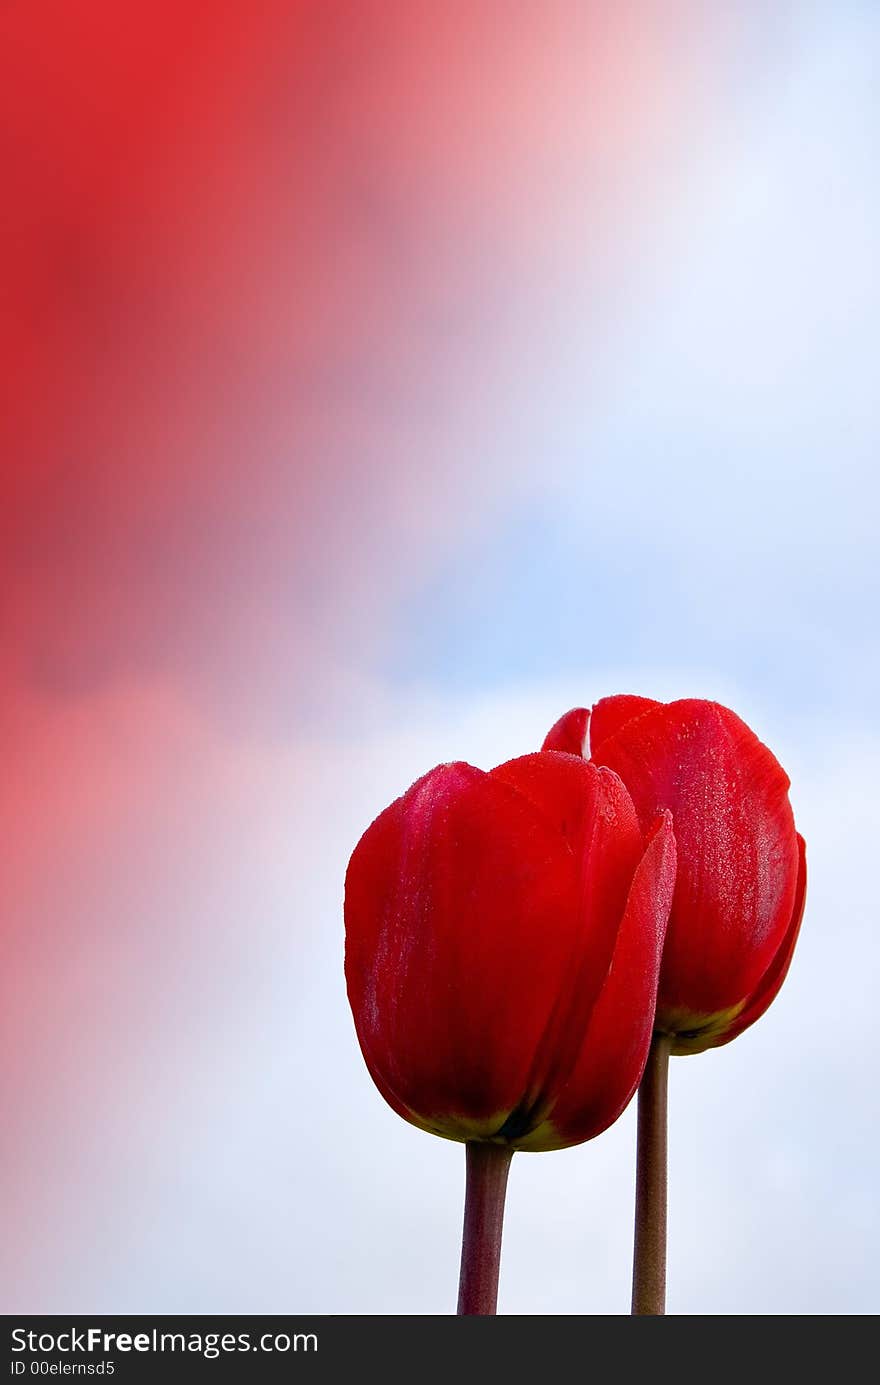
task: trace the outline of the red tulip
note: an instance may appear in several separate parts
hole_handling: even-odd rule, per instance
[[[655,1028],[672,1036],[672,1053],[693,1053],[729,1042],[765,1012],[785,979],[798,934],[805,900],[805,842],[796,832],[788,797],[789,779],[774,757],[737,715],[718,704],[696,699],[665,704],[635,696],[603,698],[591,713],[579,708],[559,720],[545,739],[544,749],[568,749],[575,741],[585,742],[588,721],[591,762],[614,769],[627,785],[643,828],[663,809],[671,810],[678,853],[678,872],[660,974]]]
[[[361,1050],[375,1083],[392,1108],[411,1123],[452,1140],[488,1142],[513,1149],[550,1150],[589,1140],[613,1122],[630,1100],[641,1077],[651,1037],[658,969],[675,875],[675,848],[669,813],[662,812],[641,831],[630,796],[616,774],[567,754],[538,753],[515,759],[486,774],[465,763],[444,764],[424,776],[379,816],[359,841],[348,867],[345,894],[347,988]]]

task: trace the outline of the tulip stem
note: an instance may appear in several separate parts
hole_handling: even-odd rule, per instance
[[[638,1095],[638,1122],[632,1315],[664,1315],[666,1288],[667,1189],[667,1101],[668,1067],[672,1037],[655,1032]]]
[[[508,1174],[513,1151],[509,1146],[482,1142],[466,1142],[466,1185],[458,1307],[458,1315],[496,1315],[504,1209]]]

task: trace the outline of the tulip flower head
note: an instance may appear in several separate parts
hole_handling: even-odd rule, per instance
[[[632,799],[617,774],[569,753],[541,752],[513,760],[487,773],[464,763],[443,764],[424,776],[374,820],[354,849],[345,886],[346,972],[348,995],[363,1056],[378,1089],[395,1111],[416,1126],[453,1140],[492,1142],[523,1150],[549,1150],[579,1143],[602,1132],[624,1109],[639,1083],[650,1043],[660,961],[675,878],[676,855],[670,813],[662,811],[640,826]]]
[[[643,827],[665,809],[672,812],[678,857],[677,878],[662,961],[656,1015],[656,1030],[673,1036],[672,1053],[696,1053],[728,1042],[763,1015],[783,983],[794,951],[804,906],[806,877],[804,840],[796,831],[788,796],[789,778],[770,751],[735,713],[713,702],[691,699],[665,704],[641,697],[619,696],[602,699],[590,712],[578,708],[557,721],[544,742],[544,749],[570,749],[580,742],[593,764],[613,768],[626,784]]]

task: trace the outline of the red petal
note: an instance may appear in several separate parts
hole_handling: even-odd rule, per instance
[[[616,941],[610,970],[594,1009],[573,1070],[543,1125],[521,1144],[524,1149],[550,1149],[578,1143],[598,1135],[618,1118],[629,1102],[640,1081],[650,1045],[660,961],[676,873],[676,853],[670,813],[664,813],[656,823],[634,877]]]
[[[617,771],[628,786],[643,825],[665,807],[672,810],[678,853],[678,875],[662,966],[657,1016],[658,1027],[678,1031],[699,1027],[707,1018],[741,1003],[757,986],[779,948],[792,915],[797,875],[797,843],[788,796],[789,780],[769,750],[734,713],[712,702],[689,700],[649,708],[602,743],[597,758]]]
[[[606,977],[634,873],[643,854],[644,844],[632,801],[618,776],[567,754],[539,752],[506,763],[491,772],[491,777],[511,785],[527,798],[569,842],[580,870],[579,892],[581,929],[578,956],[561,988],[552,1019],[537,1052],[519,1115],[533,1117],[536,1107],[553,1099],[559,1084],[569,1072],[582,1042],[584,1029]]]
[[[588,737],[590,720],[590,710],[582,708],[576,708],[563,715],[551,728],[544,740],[542,750],[563,752],[589,759]]]
[[[634,695],[616,695],[601,700],[593,706],[590,732],[591,754],[594,759],[601,759],[597,753],[604,742],[637,717],[649,710],[664,705],[656,701]]]
[[[799,933],[805,905],[806,875],[805,848],[804,839],[798,833],[799,865],[795,902],[791,922],[782,943],[769,967],[744,1008],[714,1046],[721,1046],[736,1037],[763,1015],[778,993],[787,975]]]
[[[582,946],[575,858],[554,824],[542,816],[527,798],[500,780],[467,765],[455,764],[432,770],[374,822],[355,849],[346,878],[346,970],[348,992],[365,1059],[382,1091],[428,1127],[461,1139],[495,1133],[527,1091],[535,1055]]]

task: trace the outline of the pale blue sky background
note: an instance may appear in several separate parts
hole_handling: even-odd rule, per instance
[[[533,379],[527,396],[510,391],[494,444],[532,483],[496,521],[437,562],[433,579],[410,594],[391,664],[397,678],[447,687],[489,686],[602,661],[638,670],[648,658],[655,664],[714,668],[797,710],[846,705],[847,715],[872,718],[877,699],[877,378],[880,206],[876,173],[877,17],[869,7],[799,7],[786,54],[728,113],[636,264],[616,330],[597,355],[588,306],[568,317],[565,353],[549,328],[532,346]]]
[[[56,1057],[24,1246],[3,1287],[6,1311],[449,1313],[455,1302],[464,1171],[463,1149],[408,1127],[381,1102],[361,1062],[342,985],[342,883],[350,851],[372,818],[432,764],[459,757],[485,767],[535,747],[561,712],[614,692],[718,697],[745,718],[789,770],[796,819],[808,842],[809,888],[801,941],[786,986],[767,1016],[731,1046],[671,1065],[670,1313],[871,1313],[877,1310],[878,962],[876,871],[880,745],[877,621],[880,292],[877,75],[880,70],[880,8],[831,2],[703,13],[683,62],[699,73],[700,95],[685,102],[686,135],[658,145],[660,188],[616,221],[596,288],[580,195],[577,139],[559,155],[559,202],[533,208],[543,252],[530,271],[485,290],[480,257],[459,272],[455,313],[445,318],[441,283],[417,327],[419,381],[405,398],[374,386],[370,360],[328,372],[322,404],[353,441],[367,435],[366,466],[329,509],[312,589],[291,591],[288,643],[278,642],[286,570],[279,549],[247,570],[253,587],[224,596],[254,639],[254,659],[205,658],[199,676],[138,669],[136,686],[101,690],[95,719],[61,706],[59,744],[82,743],[84,765],[118,762],[141,736],[144,759],[122,767],[139,785],[138,830],[118,851],[111,811],[99,819],[120,879],[65,877],[64,907],[97,918],[124,917],[133,936],[39,963],[44,1011],[75,994],[83,1017],[72,1058]],[[632,1107],[610,1132],[581,1149],[514,1159],[499,1302],[502,1313],[624,1313],[628,1310],[635,1112]],[[427,236],[431,206],[410,224],[411,189],[399,188],[399,222],[369,243],[392,280],[408,235]],[[281,411],[241,437],[285,457]],[[153,987],[149,1009],[129,1014],[132,977]],[[387,306],[389,332],[411,311],[409,290]],[[387,493],[379,458],[406,462]],[[676,54],[688,32],[688,5],[677,5]]]

